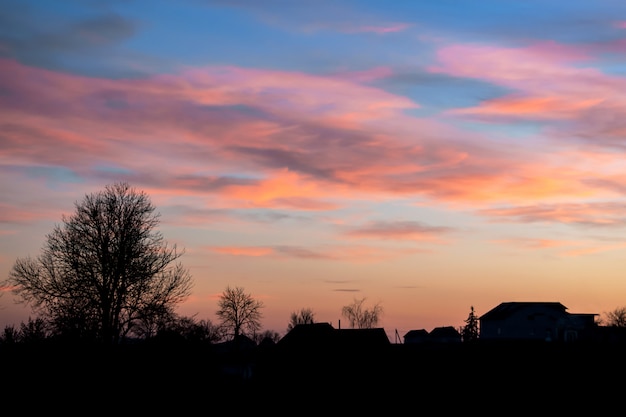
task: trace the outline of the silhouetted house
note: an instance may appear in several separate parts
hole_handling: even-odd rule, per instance
[[[479,317],[479,340],[534,340],[557,341],[570,341],[585,338],[590,336],[595,326],[594,321],[595,314],[569,314],[565,306],[558,302],[504,302]]]
[[[415,330],[411,330],[406,333],[403,338],[405,344],[426,344],[429,340],[429,334],[427,330],[423,329],[419,329]]]
[[[356,348],[354,349],[363,348],[377,348],[389,346],[390,342],[384,328],[369,328],[365,329],[335,329],[338,346]]]
[[[334,329],[330,323],[314,323],[312,324],[301,324],[297,325],[278,341],[277,346],[282,348],[297,349],[330,349],[342,348],[357,349],[383,347],[390,345],[389,339],[383,328],[359,329]]]
[[[448,344],[453,343],[461,343],[462,340],[461,335],[453,326],[445,326],[441,327],[435,327],[429,334],[429,339],[431,343],[444,343]]]
[[[406,333],[404,337],[404,344],[407,345],[441,344],[459,343],[462,341],[460,333],[452,326],[445,326],[441,327],[435,327],[430,333],[424,329],[412,330]]]
[[[313,323],[309,324],[299,324],[294,327],[278,341],[277,346],[284,348],[302,349],[307,348],[318,348],[332,346],[334,343],[334,338],[335,330],[330,323]]]

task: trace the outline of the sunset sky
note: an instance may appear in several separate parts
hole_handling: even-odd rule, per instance
[[[177,312],[216,323],[217,298],[227,286],[239,286],[263,303],[263,329],[285,334],[291,312],[312,308],[317,321],[345,327],[341,309],[358,298],[383,307],[380,324],[392,339],[411,330],[463,325],[473,305],[478,316],[507,301],[551,301],[563,303],[570,313],[604,313],[626,305],[626,1],[454,1],[120,0],[44,1],[4,0],[0,15],[0,279],[6,278],[17,257],[38,256],[48,233],[83,197],[119,180],[147,193],[161,215],[160,231],[168,242],[186,250],[181,260],[194,277],[192,295]],[[0,302],[0,328],[27,320],[31,313],[4,287]]]

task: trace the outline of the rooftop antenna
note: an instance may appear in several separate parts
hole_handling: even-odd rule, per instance
[[[397,329],[395,329],[395,342],[401,344],[402,344],[402,342],[399,334]]]

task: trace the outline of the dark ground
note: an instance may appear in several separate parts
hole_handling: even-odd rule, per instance
[[[487,344],[419,347],[393,344],[383,348],[371,349],[328,348],[322,349],[281,349],[277,344],[238,351],[220,351],[211,346],[166,345],[160,346],[125,346],[112,349],[71,346],[5,348],[0,350],[2,365],[0,396],[5,409],[29,413],[62,411],[66,414],[90,415],[105,413],[198,415],[264,413],[297,415],[324,413],[371,413],[450,414],[459,412],[485,415],[564,414],[622,415],[625,411],[626,385],[626,347],[620,344],[564,345],[540,344]]]

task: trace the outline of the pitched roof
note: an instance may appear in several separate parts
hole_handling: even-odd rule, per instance
[[[284,337],[279,340],[278,345],[291,347],[296,346],[315,346],[319,347],[328,346],[360,346],[373,347],[391,344],[384,328],[356,329],[335,329],[328,323],[314,323],[312,324],[300,324],[293,327]]]
[[[559,302],[503,302],[491,310],[479,317],[479,320],[502,320],[507,318],[521,310],[536,307],[541,307],[556,310],[560,312],[565,313],[567,309],[564,305]]]
[[[452,326],[444,326],[442,327],[435,327],[430,333],[430,337],[433,338],[456,338],[460,337],[460,333]]]
[[[407,332],[404,336],[405,340],[407,338],[424,338],[428,337],[428,331],[424,329],[418,329],[414,330],[411,330]]]
[[[333,336],[335,330],[330,323],[312,323],[308,324],[299,324],[295,326],[285,335],[278,342],[279,345],[290,346],[296,345],[327,344]]]
[[[337,342],[342,345],[348,345],[371,346],[371,347],[391,344],[384,328],[370,328],[368,329],[342,329],[336,330],[337,336]]]

